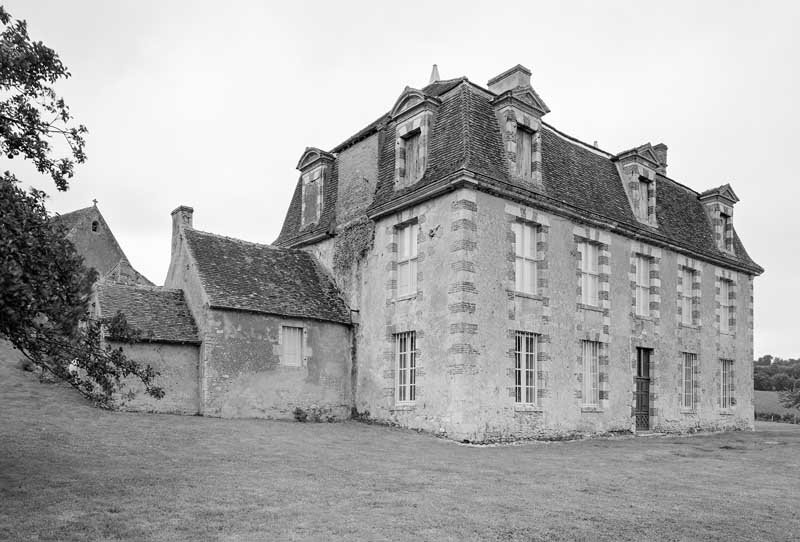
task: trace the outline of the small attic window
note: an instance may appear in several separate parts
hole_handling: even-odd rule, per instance
[[[324,167],[318,167],[302,176],[302,195],[301,218],[302,228],[319,222],[324,202],[323,203]]]
[[[526,179],[530,179],[532,172],[534,137],[535,133],[523,126],[518,125],[516,132],[516,174]]]
[[[95,221],[92,222],[91,227],[92,232],[97,232],[98,230],[99,222],[95,220]]]
[[[405,153],[404,158],[404,175],[410,184],[414,183],[422,177],[423,170],[422,165],[424,163],[420,154],[420,141],[421,131],[418,129],[403,136],[404,148]]]
[[[722,247],[724,250],[732,252],[733,250],[733,244],[732,225],[731,216],[724,213],[720,213],[720,218],[722,225]]]
[[[639,218],[643,220],[649,220],[651,215],[649,202],[651,185],[650,181],[640,179],[638,183],[638,187],[637,210]]]

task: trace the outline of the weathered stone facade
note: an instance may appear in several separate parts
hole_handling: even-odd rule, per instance
[[[472,441],[541,438],[609,431],[686,431],[752,427],[752,283],[762,270],[748,257],[731,224],[735,196],[728,186],[700,195],[666,177],[666,145],[647,145],[614,156],[563,134],[540,121],[548,109],[529,85],[530,72],[518,66],[494,79],[488,91],[463,78],[435,82],[420,91],[406,89],[392,111],[331,151],[335,160],[329,184],[335,199],[326,201],[330,214],[321,226],[297,224],[297,192],[276,245],[300,248],[314,255],[332,274],[358,318],[354,330],[353,406],[362,416]],[[417,182],[404,182],[402,145],[408,109],[425,105],[425,172]],[[534,235],[527,257],[535,265],[535,287],[518,292],[516,224],[525,224]],[[530,168],[519,168],[516,129],[530,134]],[[399,236],[412,223],[417,233],[414,254],[404,256]],[[408,266],[415,271],[411,294],[402,291]],[[691,284],[682,284],[681,270],[691,270]],[[691,323],[682,318],[683,307],[691,307]],[[518,338],[535,338],[522,348]],[[413,335],[413,350],[404,342]]]

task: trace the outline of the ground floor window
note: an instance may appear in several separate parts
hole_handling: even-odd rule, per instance
[[[538,385],[537,376],[538,335],[530,332],[522,331],[516,331],[515,336],[515,402],[523,404],[536,404],[537,400],[537,389]]]
[[[685,352],[683,356],[681,382],[681,407],[685,409],[689,409],[693,410],[695,408],[694,401],[694,373],[697,361],[697,354]]]
[[[584,406],[595,407],[599,407],[599,356],[601,343],[594,341],[582,341],[583,377],[583,398]]]
[[[303,328],[292,326],[282,326],[282,351],[281,364],[286,366],[297,367],[303,367]]]
[[[733,360],[721,359],[721,408],[731,408],[735,403],[733,394],[734,388],[733,380],[734,370],[734,364]]]
[[[407,403],[414,402],[416,398],[416,335],[415,331],[409,331],[394,335],[396,365],[397,369],[396,390],[396,401],[399,403]]]

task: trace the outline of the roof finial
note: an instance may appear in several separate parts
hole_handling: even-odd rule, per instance
[[[97,207],[98,200],[97,199],[94,199],[92,200],[94,207]]]
[[[440,77],[437,64],[433,64],[432,71],[430,77],[429,84],[430,84],[434,83],[440,80]]]

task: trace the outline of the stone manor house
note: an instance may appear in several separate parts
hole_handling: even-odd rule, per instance
[[[753,278],[764,271],[748,257],[732,223],[737,196],[728,184],[698,194],[667,175],[667,145],[647,143],[613,155],[559,131],[542,120],[550,110],[530,84],[531,72],[519,64],[480,86],[464,77],[441,81],[435,68],[429,85],[421,89],[406,88],[387,112],[331,150],[308,147],[298,161],[299,178],[280,234],[271,246],[251,243],[194,230],[192,208],[180,207],[173,212],[172,260],[164,288],[100,284],[99,311],[124,310],[148,328],[150,342],[139,349],[164,372],[167,388],[180,391],[163,404],[133,403],[129,407],[200,413],[215,416],[292,417],[295,408],[336,419],[357,415],[456,438],[481,441],[614,431],[679,431],[753,427]]]

